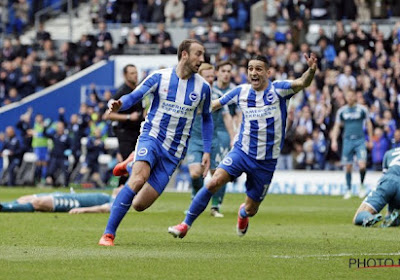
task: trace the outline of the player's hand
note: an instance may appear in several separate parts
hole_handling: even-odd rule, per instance
[[[118,111],[122,106],[122,102],[120,100],[116,100],[112,99],[108,102],[108,111],[109,113],[114,112],[118,112]]]
[[[141,115],[137,112],[132,112],[130,115],[130,121],[138,121],[140,116]]]
[[[315,54],[313,53],[309,54],[311,55],[309,56],[305,53],[304,52],[304,57],[306,60],[307,64],[311,69],[316,70],[317,68],[317,58]]]
[[[332,141],[331,146],[332,151],[337,152],[338,148],[338,146],[337,141]]]
[[[210,153],[203,153],[202,162],[201,164],[203,168],[203,177],[204,179],[207,175],[210,167]]]
[[[70,214],[79,214],[84,213],[84,210],[81,208],[74,208],[70,210],[69,213]]]

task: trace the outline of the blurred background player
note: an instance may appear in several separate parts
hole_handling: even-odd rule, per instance
[[[231,115],[229,113],[229,109],[226,107],[212,113],[214,128],[212,144],[210,169],[212,174],[214,173],[216,168],[225,155],[228,153],[232,137],[233,140],[233,128]],[[190,175],[192,180],[192,199],[201,187],[203,187],[204,180],[202,176],[204,171],[201,163],[203,152],[203,148],[201,126],[201,117],[197,116],[193,125],[192,131],[192,135],[189,142],[188,153],[187,157],[188,161]],[[207,63],[203,63],[199,69],[199,73],[212,87],[212,100],[217,99],[223,95],[222,91],[215,87],[214,78],[215,80],[215,71],[213,66]],[[220,208],[225,192],[225,186],[212,196],[211,215],[215,217],[223,217],[223,213],[220,213]],[[226,93],[230,88],[230,71],[232,67],[229,62],[224,62],[225,69],[220,72],[220,80],[222,76],[227,83],[218,82],[223,89]]]
[[[400,226],[400,220],[399,214],[400,204],[400,148],[394,148],[385,153],[383,164],[383,175],[380,179],[377,188],[368,195],[361,204],[356,213],[353,219],[353,224],[357,225],[361,225],[364,227],[370,227],[382,220],[382,216],[379,212],[388,204],[388,212],[382,227]]]
[[[123,111],[109,113],[104,115],[106,119],[118,121],[114,131],[118,139],[120,155],[118,159],[120,162],[128,158],[131,152],[134,151],[138,137],[140,133],[140,125],[144,118],[144,109],[141,101],[131,107]],[[120,86],[113,98],[113,99],[118,100],[123,96],[132,92],[136,88],[138,81],[138,74],[137,69],[133,64],[128,64],[123,68],[124,84]],[[122,175],[119,180],[119,185],[124,185],[128,178]]]
[[[346,178],[346,182],[348,189],[344,196],[344,199],[349,199],[351,195],[352,168],[354,155],[356,155],[360,174],[360,180],[361,182],[359,194],[360,198],[364,197],[366,193],[365,192],[364,181],[366,172],[367,154],[367,150],[365,142],[364,124],[365,122],[368,134],[369,147],[372,148],[373,127],[369,117],[368,109],[364,106],[357,103],[357,97],[355,92],[350,89],[346,89],[345,96],[347,104],[343,106],[338,110],[334,126],[332,132],[332,141],[331,146],[333,151],[338,151],[338,144],[337,140],[340,133],[340,128],[343,127],[342,146],[342,162],[345,166]]]
[[[121,188],[117,188],[113,190],[112,195],[109,195],[105,193],[96,193],[92,192],[84,193],[64,193],[60,192],[36,194],[23,196],[13,201],[7,202],[0,202],[0,212],[32,212],[36,211],[47,212],[68,212],[72,214],[85,213],[94,213],[109,212],[112,204],[116,196],[119,192]]]
[[[44,185],[45,177],[47,171],[48,149],[47,144],[48,146],[48,138],[44,134],[45,125],[44,122],[43,115],[37,114],[35,117],[35,121],[33,127],[29,132],[32,136],[32,147],[34,152],[36,156],[36,160],[35,165],[36,163],[35,174],[35,181],[40,183]]]
[[[56,123],[55,133],[49,125],[45,128],[43,133],[46,137],[50,138],[53,142],[53,147],[50,154],[49,165],[47,170],[46,179],[46,184],[56,186],[56,176],[57,172],[63,173],[64,177],[64,186],[67,187],[69,183],[69,165],[68,156],[71,151],[71,140],[69,136],[68,132],[65,128],[64,124],[61,120]]]
[[[240,131],[234,146],[218,167],[207,186],[202,188],[195,196],[182,223],[168,228],[168,232],[175,237],[183,238],[193,223],[206,207],[213,194],[217,192],[223,185],[245,172],[247,176],[246,187],[246,202],[240,205],[238,214],[237,231],[238,236],[245,236],[249,223],[249,218],[255,215],[268,190],[282,146],[285,135],[285,129],[287,114],[287,103],[292,96],[310,85],[317,69],[317,58],[313,53],[309,57],[304,53],[305,60],[309,68],[298,79],[290,81],[277,81],[271,82],[269,78],[271,73],[267,58],[259,55],[252,58],[248,64],[248,78],[250,84],[240,85],[212,103],[212,109],[216,110],[229,103],[234,102],[238,103],[243,114],[243,119]]]

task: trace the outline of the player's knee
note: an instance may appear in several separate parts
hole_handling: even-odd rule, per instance
[[[213,177],[208,184],[207,187],[210,192],[215,193],[223,184],[222,178],[217,177]]]
[[[143,176],[139,175],[137,176],[131,176],[128,181],[128,185],[132,188],[136,188],[138,187],[140,188],[145,184],[146,180]]]
[[[132,206],[137,212],[141,212],[147,209],[148,208],[146,204],[145,206],[143,203],[138,202],[134,202],[133,201]]]

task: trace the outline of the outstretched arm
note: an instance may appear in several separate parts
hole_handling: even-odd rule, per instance
[[[160,74],[155,73],[145,79],[135,90],[130,93],[123,96],[117,100],[113,100],[113,99],[108,102],[108,114],[118,112],[119,110],[124,111],[128,109],[144,98],[148,93],[153,93],[158,86],[160,77]]]
[[[311,53],[310,57],[306,54],[304,54],[304,56],[307,62],[308,67],[309,67],[307,71],[303,73],[303,75],[299,78],[293,81],[291,86],[294,92],[298,92],[305,88],[307,88],[311,83],[314,77],[315,73],[317,69],[317,59],[315,55],[316,54]]]

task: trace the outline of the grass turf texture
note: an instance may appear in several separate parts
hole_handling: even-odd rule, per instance
[[[398,237],[398,228],[362,228],[351,225],[354,213],[360,202],[357,197],[346,201],[339,197],[272,195],[267,196],[256,217],[251,219],[248,233],[243,239],[236,236],[235,228],[238,206],[244,199],[244,194],[227,194],[223,207],[224,219],[210,217],[208,208],[200,217],[184,239],[174,239],[167,232],[167,227],[183,220],[183,212],[189,204],[190,194],[174,193],[164,193],[150,209],[141,213],[131,211],[124,219],[119,229],[115,248],[99,247],[97,243],[107,222],[109,214],[92,214],[70,215],[66,213],[0,213],[0,279],[212,279],[399,279],[400,268],[381,268],[365,269],[349,268],[349,259],[390,258],[398,263],[400,256]],[[39,191],[31,188],[0,188],[0,200],[5,201]]]

